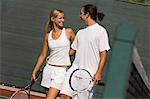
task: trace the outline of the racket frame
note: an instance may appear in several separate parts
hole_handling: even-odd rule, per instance
[[[27,94],[28,98],[29,99],[30,99],[30,95],[28,91],[27,93],[27,90],[25,88],[21,88],[23,89],[20,89],[15,92],[11,95],[10,99],[12,99],[20,92],[23,94]],[[24,92],[26,93],[23,93]]]
[[[78,91],[76,90],[72,87],[71,80],[72,77],[75,72],[79,70],[83,70],[87,72],[91,78],[91,80],[89,86],[92,84],[92,75],[85,69],[75,69],[71,74],[69,79],[69,83],[70,87],[73,91]],[[83,92],[87,90],[88,89],[90,88],[88,87],[84,89],[79,92]]]
[[[69,80],[69,85],[71,89],[76,93],[72,94],[74,95],[72,96],[77,95],[78,98],[78,94],[83,92],[88,91],[90,94],[90,89],[91,91],[94,85],[94,83],[92,79],[92,76],[88,70],[84,69],[78,69],[80,68],[76,69],[71,73]],[[83,70],[87,72],[91,78],[91,79],[90,83],[88,87],[80,91],[76,90],[72,87],[71,80],[72,77],[75,72],[79,70]],[[99,80],[98,85],[104,86],[104,84],[101,80],[100,82]]]

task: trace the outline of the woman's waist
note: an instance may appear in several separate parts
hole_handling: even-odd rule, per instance
[[[45,63],[52,65],[65,66],[70,66],[71,64],[70,60],[50,60],[52,59],[49,60]]]
[[[61,65],[63,64],[59,65],[55,65],[47,63],[47,65],[51,66],[56,67],[68,68],[69,65]]]
[[[67,50],[56,50],[58,51],[54,50],[50,50],[50,55],[47,57],[52,58],[68,58],[69,56],[69,49]]]
[[[63,55],[65,56],[58,56],[60,55],[56,56],[48,56],[46,60],[49,62],[56,63],[58,63],[62,64],[67,62],[68,63],[69,62],[70,64],[70,57],[68,56]]]

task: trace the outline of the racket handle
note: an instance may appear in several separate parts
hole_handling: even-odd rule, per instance
[[[37,79],[42,72],[44,70],[41,69],[37,72],[35,80],[36,79]]]
[[[37,72],[35,80],[33,78],[31,81],[30,87],[32,87],[32,86],[35,82],[36,80],[42,72],[44,70],[42,69],[41,69]]]
[[[104,86],[105,85],[104,82],[100,81],[99,80],[98,85]]]

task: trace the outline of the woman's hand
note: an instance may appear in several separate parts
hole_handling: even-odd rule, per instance
[[[33,72],[32,75],[31,80],[34,80],[35,82],[36,78],[36,73]]]

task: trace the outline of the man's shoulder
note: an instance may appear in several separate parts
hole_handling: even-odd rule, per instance
[[[80,33],[85,31],[86,28],[80,28],[77,33],[77,34],[81,34]]]
[[[104,30],[106,30],[106,28],[102,25],[101,24],[97,24],[97,28]]]
[[[101,34],[103,33],[107,33],[107,32],[106,28],[102,25],[101,24],[97,24],[97,25],[94,30]],[[98,32],[99,31],[101,32]]]

